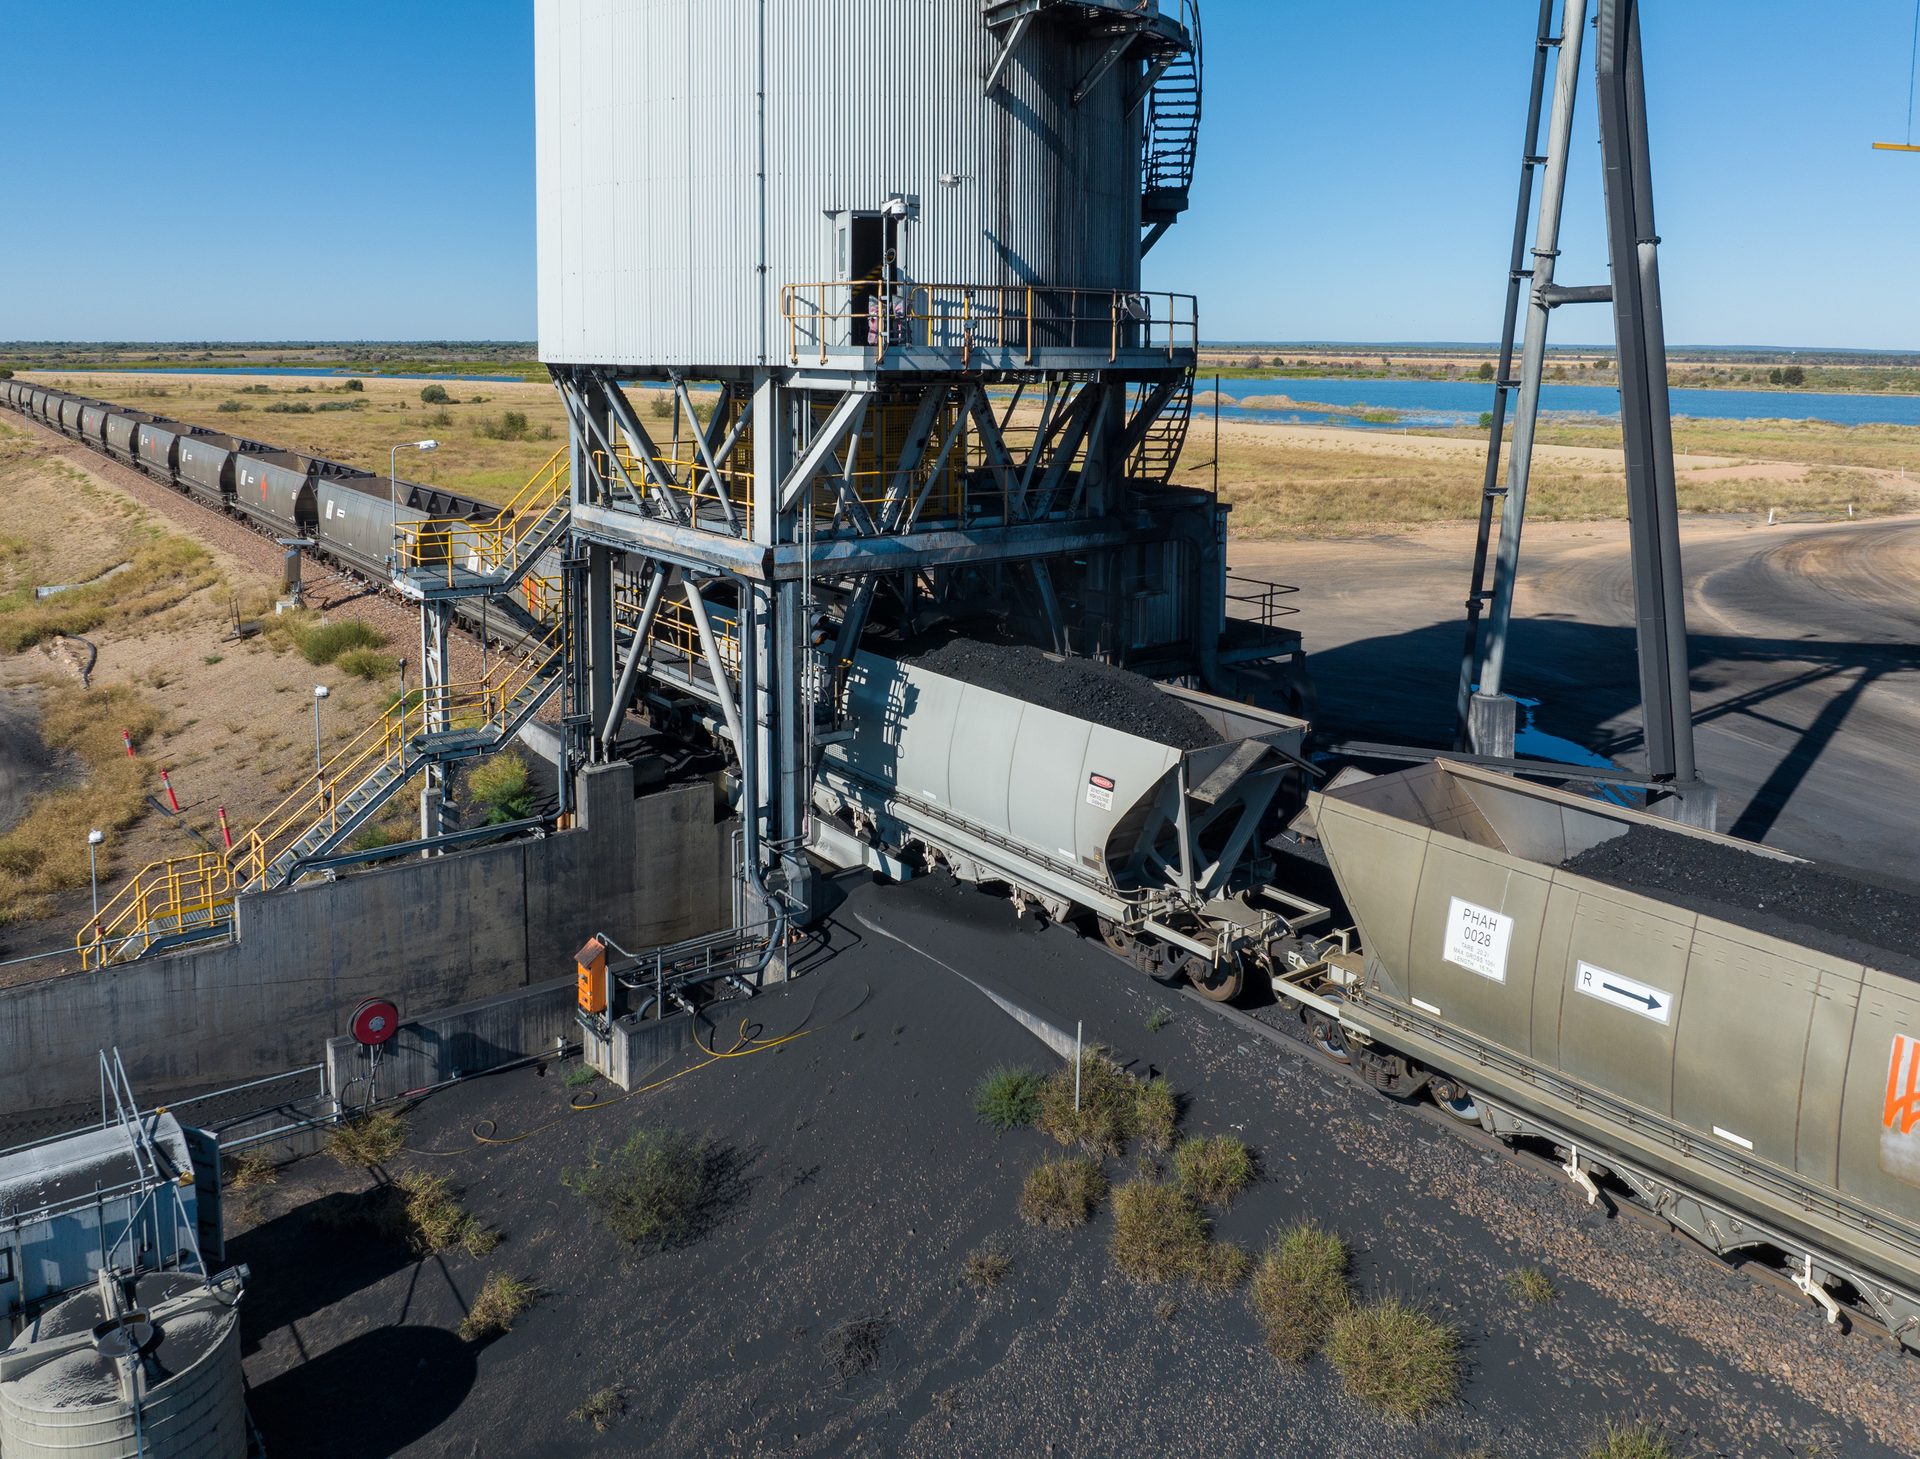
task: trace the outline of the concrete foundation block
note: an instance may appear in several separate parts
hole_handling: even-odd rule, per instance
[[[617,1087],[629,1091],[637,1087],[665,1063],[697,1048],[694,1016],[683,1012],[664,1019],[642,1018],[629,1014],[612,1021],[604,1034],[595,1029],[583,1029],[583,1051],[587,1062]]]

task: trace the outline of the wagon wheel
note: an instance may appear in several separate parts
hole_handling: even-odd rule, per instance
[[[1240,995],[1244,982],[1244,972],[1237,958],[1217,965],[1197,957],[1189,957],[1186,962],[1185,972],[1189,983],[1207,999],[1218,1002],[1228,1002]]]
[[[1429,1085],[1429,1092],[1435,1103],[1441,1110],[1465,1124],[1479,1126],[1482,1122],[1482,1113],[1478,1097],[1467,1086],[1449,1078],[1437,1077]]]
[[[1101,939],[1109,950],[1122,957],[1131,957],[1133,939],[1119,924],[1105,917],[1097,917],[1096,921]]]
[[[1310,1043],[1323,1054],[1343,1065],[1351,1063],[1351,1054],[1344,1032],[1335,1016],[1313,1008],[1302,1007],[1302,1017],[1306,1024]],[[1337,1003],[1343,1000],[1333,995],[1329,1000]]]

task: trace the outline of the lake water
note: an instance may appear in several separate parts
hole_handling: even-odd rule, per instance
[[[1352,415],[1313,409],[1314,404],[1399,412],[1393,424],[1403,428],[1476,425],[1481,414],[1493,408],[1493,384],[1477,381],[1311,378],[1221,379],[1222,419],[1277,421],[1381,428],[1381,423],[1358,421]],[[1669,393],[1673,415],[1709,419],[1808,419],[1849,425],[1866,424],[1920,425],[1920,395],[1858,394],[1673,388]],[[1573,416],[1618,417],[1618,391],[1599,385],[1547,384],[1542,389],[1542,412]],[[1281,396],[1301,402],[1298,408],[1228,405],[1224,401]],[[1198,393],[1212,389],[1212,378],[1203,374],[1195,383]]]
[[[480,381],[503,383],[523,383],[523,376],[491,374],[482,375],[437,373],[427,374],[380,374],[343,368],[325,367],[243,366],[228,368],[160,367],[131,370],[114,366],[64,368],[54,373],[89,374],[189,375],[208,377],[268,376],[347,378],[370,380]]]

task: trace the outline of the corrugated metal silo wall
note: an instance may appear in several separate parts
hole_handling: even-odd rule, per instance
[[[536,68],[541,359],[553,362],[732,367],[786,361],[780,287],[835,277],[835,212],[877,210],[892,192],[919,196],[922,214],[907,230],[901,265],[916,282],[1132,288],[1139,282],[1139,115],[1124,111],[1131,68],[1114,68],[1076,108],[1069,97],[1105,44],[1065,23],[1037,23],[988,99],[982,81],[1001,42],[981,24],[978,0],[536,0]],[[763,63],[766,99],[764,220],[761,209],[759,100]]]

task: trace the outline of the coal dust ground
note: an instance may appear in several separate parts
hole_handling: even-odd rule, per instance
[[[1034,647],[955,638],[905,661],[912,665],[1067,715],[1187,751],[1218,743],[1220,736],[1191,708],[1159,690],[1152,681],[1113,666],[1087,659],[1059,657]]]
[[[392,1169],[447,1175],[503,1242],[483,1260],[453,1253],[417,1261],[336,1219],[368,1179],[317,1156],[285,1169],[228,1245],[254,1272],[243,1314],[252,1408],[276,1459],[402,1455],[1210,1456],[1458,1456],[1570,1459],[1611,1419],[1661,1424],[1686,1456],[1893,1458],[1920,1445],[1920,1366],[1865,1335],[1825,1330],[1807,1304],[1733,1273],[1681,1239],[1605,1218],[1559,1178],[1488,1155],[1422,1116],[1301,1060],[1231,1017],[1142,977],[1070,930],[1017,919],[991,895],[933,878],[888,888],[849,884],[809,977],[713,1013],[720,1048],[733,1044],[741,1018],[777,1048],[707,1064],[627,1101],[569,1114],[563,1063],[487,1077],[423,1099]],[[1170,1079],[1185,1096],[1184,1131],[1237,1133],[1257,1150],[1262,1177],[1217,1223],[1217,1234],[1257,1250],[1277,1225],[1302,1216],[1330,1223],[1353,1243],[1358,1288],[1423,1301],[1462,1331],[1468,1370],[1461,1401],[1413,1425],[1388,1422],[1346,1396],[1324,1358],[1283,1370],[1266,1354],[1243,1297],[1139,1286],[1110,1268],[1106,1211],[1079,1233],[1036,1232],[1015,1214],[1023,1173],[1057,1148],[1033,1130],[1000,1136],[975,1121],[968,1092],[984,1070],[1006,1063],[1050,1069],[1056,1058],[954,970]],[[735,1188],[703,1239],[682,1251],[633,1259],[592,1222],[562,1176],[645,1124],[707,1133],[731,1156]],[[524,1275],[542,1296],[504,1337],[466,1344],[454,1332],[487,1273]],[[1012,1254],[1011,1274],[982,1296],[961,1279],[967,1255],[990,1241]],[[1504,1278],[1519,1266],[1541,1266],[1562,1295],[1539,1309],[1512,1300]],[[605,1389],[614,1415],[603,1433],[569,1415]],[[1115,1180],[1133,1173],[1133,1155],[1107,1164]]]
[[[1920,976],[1920,961],[1911,950],[1920,948],[1920,888],[1889,884],[1862,873],[1843,873],[1811,863],[1785,861],[1744,851],[1726,844],[1638,825],[1583,852],[1565,863],[1567,869],[1611,885],[1644,893],[1764,933],[1912,977]]]

